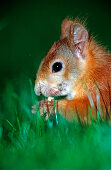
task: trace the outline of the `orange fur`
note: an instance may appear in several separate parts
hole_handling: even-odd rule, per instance
[[[62,95],[58,89],[58,85],[63,84],[68,82],[69,87],[68,92],[65,91],[66,95],[76,93],[72,99],[65,98],[64,100],[55,101],[58,108],[58,112],[64,115],[68,120],[72,120],[78,118],[83,122],[87,121],[90,122],[90,110],[91,110],[93,118],[97,118],[97,95],[99,94],[100,98],[100,102],[99,106],[103,112],[104,116],[110,116],[111,106],[111,54],[102,47],[97,44],[92,37],[89,36],[85,27],[80,22],[71,20],[64,20],[61,26],[61,39],[53,45],[51,49],[43,60],[40,66],[35,84],[35,90],[37,95],[44,94],[42,95],[48,96],[49,94],[54,96],[53,93],[53,87],[57,92],[57,94]],[[58,74],[52,74],[51,69],[51,64],[59,60],[63,62],[65,66],[62,73]],[[100,114],[100,117],[103,118],[103,114]],[[50,104],[49,107],[50,110]],[[45,107],[45,102],[44,105]]]

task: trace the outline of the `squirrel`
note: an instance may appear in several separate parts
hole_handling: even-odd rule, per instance
[[[77,120],[79,119],[83,123],[91,121],[91,115],[93,119],[97,118],[99,113],[100,119],[106,118],[110,118],[111,110],[111,54],[104,48],[96,43],[93,37],[94,36],[90,36],[84,24],[77,20],[65,19],[61,25],[61,36],[59,41],[55,42],[45,57],[42,61],[37,73],[37,77],[35,81],[35,86],[34,88],[36,95],[43,95],[47,97],[54,96],[65,96],[65,98],[60,100],[55,100],[48,101],[47,99],[39,101],[39,105],[40,113],[43,114],[43,112],[50,113],[54,113],[56,107],[57,112],[64,116],[68,121]]]

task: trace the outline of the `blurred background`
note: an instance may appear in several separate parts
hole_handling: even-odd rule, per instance
[[[44,57],[54,42],[58,40],[60,36],[60,32],[61,22],[67,17],[76,18],[74,17],[79,17],[84,20],[85,18],[87,25],[87,27],[90,33],[93,34],[97,41],[98,41],[103,45],[109,50],[111,50],[111,32],[110,34],[111,26],[111,5],[110,1],[106,0],[64,0],[60,0],[34,1],[35,0],[25,1],[26,0],[18,1],[2,0],[0,3],[0,93],[2,92],[6,85],[9,81],[17,82],[22,74],[23,75],[29,78],[34,82],[36,75],[37,70],[42,58]]]

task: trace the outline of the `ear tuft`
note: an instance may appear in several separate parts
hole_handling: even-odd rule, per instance
[[[65,38],[67,37],[69,45],[72,48],[70,49],[75,49],[76,47],[76,51],[74,52],[76,52],[78,57],[81,58],[79,57],[83,56],[83,53],[88,41],[88,33],[84,26],[77,20],[74,21],[72,20],[65,19],[62,24],[61,27],[61,39]]]
[[[73,24],[73,21],[71,20],[66,19],[62,22],[61,27],[61,39],[68,37],[69,39],[69,36],[71,24]]]

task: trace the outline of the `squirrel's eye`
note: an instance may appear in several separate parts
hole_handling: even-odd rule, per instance
[[[63,67],[62,63],[60,62],[55,62],[52,66],[52,72],[57,72],[61,71],[61,70]]]

